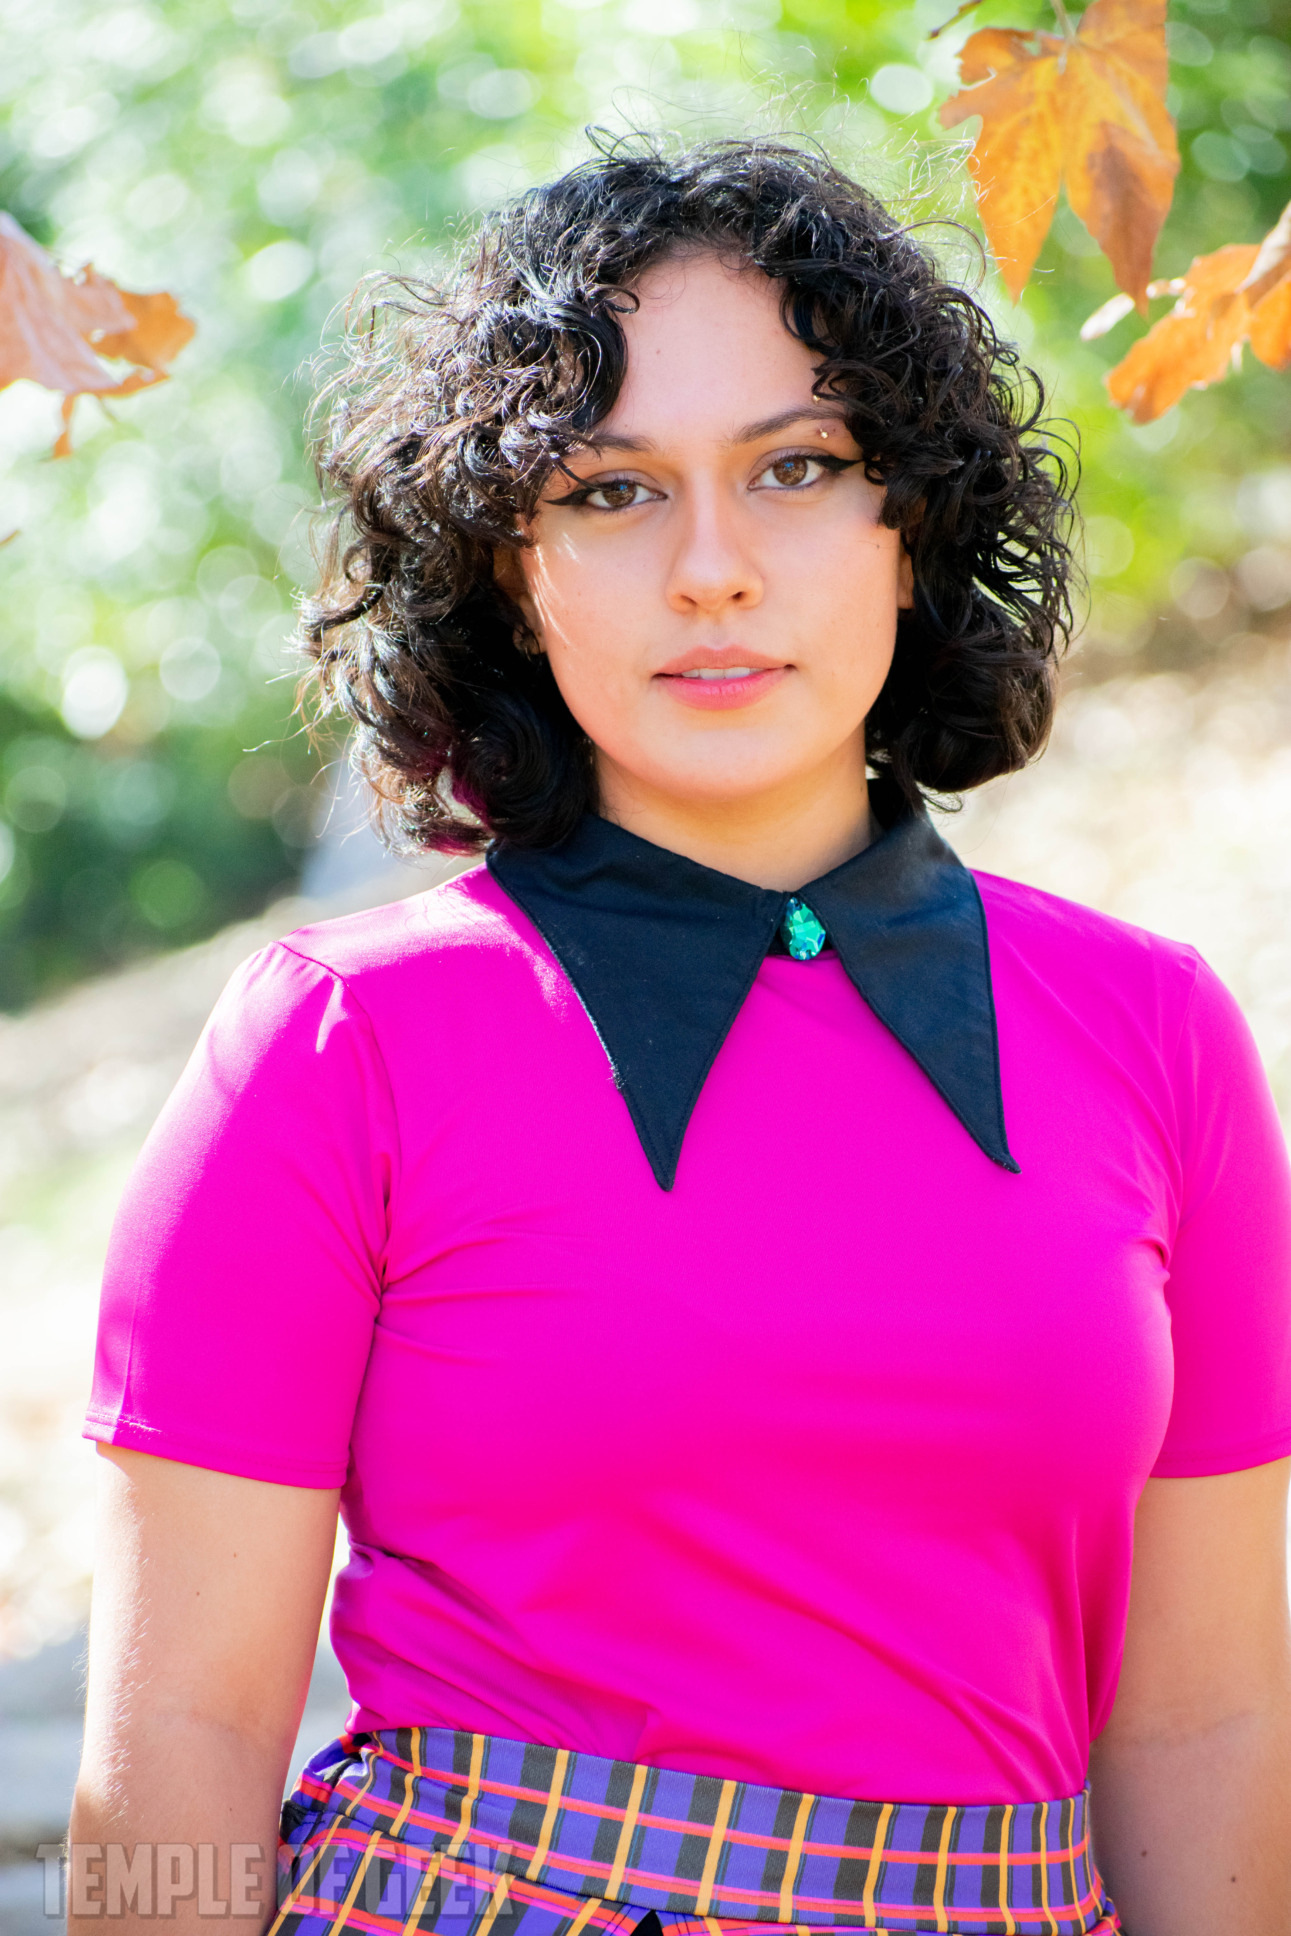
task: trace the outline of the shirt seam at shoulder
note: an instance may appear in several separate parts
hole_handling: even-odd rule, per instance
[[[387,1240],[393,1231],[395,1198],[402,1186],[403,1168],[402,1129],[388,1064],[369,1010],[348,976],[331,964],[319,959],[284,937],[272,943],[298,960],[316,968],[344,989],[361,1015],[380,1069],[394,1135],[397,1175],[392,1188],[387,1223]]]
[[[1190,973],[1190,983],[1170,1060],[1172,1074],[1176,1066],[1189,1023],[1199,984],[1202,959],[1195,949],[1188,947],[1187,956]]]
[[[1187,946],[1187,957],[1191,980],[1168,1065],[1171,1101],[1175,1112],[1180,1184],[1179,1212],[1171,1236],[1171,1255],[1189,1219],[1190,1211],[1187,1199],[1188,1167],[1179,1113],[1178,1064],[1195,1003],[1203,965],[1202,958],[1195,948]]]

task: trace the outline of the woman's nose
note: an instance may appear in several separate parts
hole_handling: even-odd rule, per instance
[[[679,508],[676,546],[670,561],[666,600],[674,611],[715,616],[730,607],[747,610],[761,601],[763,577],[750,543],[752,534],[743,528],[738,507],[719,487],[706,487],[688,493]]]

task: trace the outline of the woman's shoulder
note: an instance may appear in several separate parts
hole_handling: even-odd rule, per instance
[[[186,1081],[218,1068],[220,1084],[232,1090],[271,1084],[276,1070],[289,1083],[307,1068],[311,1081],[385,1081],[393,1049],[406,1056],[409,1041],[442,1055],[453,1044],[477,1040],[483,1024],[496,1028],[527,1009],[516,997],[524,976],[543,991],[553,972],[539,938],[481,866],[425,892],[391,903],[298,927],[258,950],[235,970],[211,1013]]]
[[[303,925],[270,944],[255,958],[290,981],[298,975],[294,963],[345,984],[357,999],[389,997],[406,988],[427,992],[427,978],[465,968],[476,977],[490,966],[531,959],[538,943],[523,915],[496,884],[484,865],[477,865],[430,889],[390,903]]]
[[[993,968],[998,974],[1021,969],[1030,984],[1047,989],[1067,1007],[1135,1014],[1141,1023],[1164,1025],[1183,1022],[1201,986],[1218,989],[1223,985],[1193,946],[1024,882],[973,870],[984,907]]]

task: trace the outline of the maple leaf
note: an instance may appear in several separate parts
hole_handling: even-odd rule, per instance
[[[1113,402],[1141,423],[1150,422],[1175,405],[1189,387],[1204,387],[1221,379],[1238,360],[1243,343],[1265,364],[1279,370],[1291,364],[1291,204],[1262,244],[1230,244],[1194,260],[1184,276],[1167,285],[1153,285],[1153,292],[1175,294],[1176,303],[1104,378]]]
[[[123,290],[88,265],[76,275],[66,275],[50,255],[8,214],[0,211],[0,389],[22,377],[64,394],[63,429],[52,454],[62,457],[70,451],[68,428],[77,396],[89,393],[103,398],[122,397],[165,380],[168,364],[193,336],[194,326],[168,293],[140,294]],[[103,356],[135,365],[124,377],[105,367]]]
[[[987,28],[971,35],[960,54],[961,91],[941,106],[940,119],[949,128],[976,114],[983,120],[970,157],[983,227],[1007,288],[1015,301],[1020,297],[1051,224],[1060,186],[1065,184],[1071,207],[1108,256],[1118,284],[1145,311],[1153,248],[1170,205],[1179,159],[1173,121],[1165,106],[1167,63],[1165,32],[1166,0],[1092,0],[1075,31],[1053,33]]]

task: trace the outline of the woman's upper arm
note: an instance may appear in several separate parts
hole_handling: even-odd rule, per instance
[[[87,1434],[173,1461],[288,1487],[329,1488],[345,1482],[353,1417],[381,1299],[398,1137],[385,1069],[367,1014],[341,977],[280,944],[245,963],[223,995],[192,1059],[145,1145],[123,1197],[108,1250]]]
[[[1131,1592],[1120,1683],[1104,1740],[1179,1737],[1267,1708],[1272,1691],[1285,1686],[1291,1667],[1291,1626],[1288,1619],[1287,1500],[1291,1458],[1253,1468],[1195,1478],[1149,1479],[1136,1513]]]
[[[90,1644],[86,1754],[118,1769],[130,1761],[129,1737],[170,1721],[230,1733],[286,1766],[294,1742],[312,1665],[335,1541],[338,1492],[260,1482],[115,1446],[101,1448],[99,1526]]]

